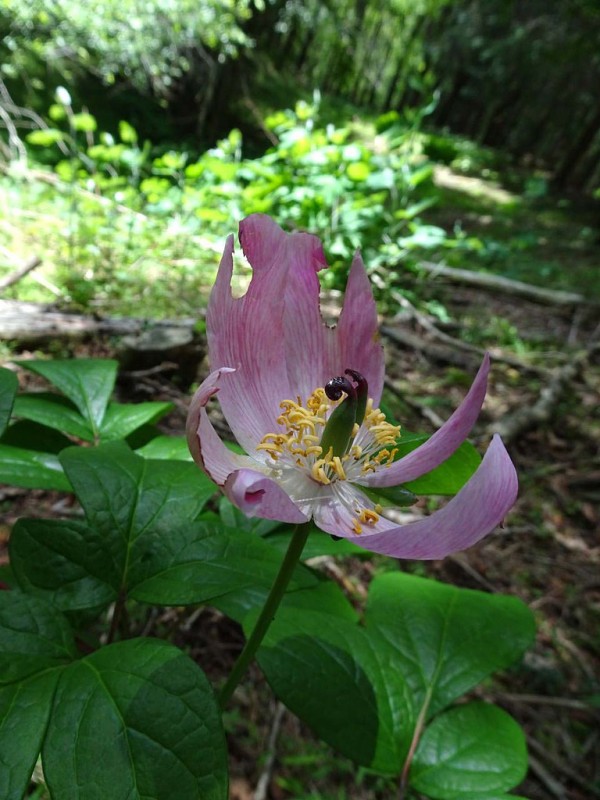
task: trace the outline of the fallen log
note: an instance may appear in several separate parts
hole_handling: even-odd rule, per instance
[[[115,354],[125,371],[150,370],[159,366],[165,372],[177,372],[178,379],[181,384],[190,384],[197,376],[198,367],[204,355],[205,346],[203,340],[196,331],[197,320],[192,318],[169,320],[148,320],[141,318],[113,318],[62,312],[50,305],[0,300],[0,340],[8,340],[22,346],[42,347],[50,341],[59,340],[74,343],[103,337],[117,339],[113,344]]]
[[[190,318],[171,320],[148,320],[143,318],[121,317],[105,317],[60,311],[54,305],[6,300],[0,300],[0,340],[16,341],[20,344],[41,344],[52,339],[84,339],[93,335],[116,336],[139,335],[149,328],[175,329],[193,331],[197,320]]]
[[[596,306],[600,304],[581,294],[566,291],[546,289],[523,282],[485,273],[449,267],[445,265],[422,261],[418,263],[418,267],[433,277],[443,277],[452,282],[469,285],[491,291],[498,292],[520,297],[543,304],[569,307],[576,306]]]

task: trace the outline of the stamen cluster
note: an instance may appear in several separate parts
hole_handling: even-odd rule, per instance
[[[387,422],[385,415],[379,408],[374,408],[372,398],[368,399],[363,420],[354,424],[351,440],[345,453],[335,456],[331,446],[325,454],[320,443],[328,420],[335,408],[344,401],[345,396],[336,401],[330,399],[323,388],[316,388],[304,404],[301,398],[283,400],[280,405],[282,412],[276,421],[281,430],[264,436],[257,448],[269,455],[273,469],[282,473],[288,469],[301,470],[320,486],[327,486],[345,481],[351,482],[382,467],[389,467],[397,454],[396,442],[400,435],[400,427]],[[380,506],[361,510],[356,508],[355,532],[362,533],[362,524],[373,525],[379,520]]]

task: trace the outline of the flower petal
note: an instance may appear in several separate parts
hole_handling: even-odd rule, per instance
[[[320,505],[315,512],[315,524],[326,532],[349,539],[356,544],[374,552],[405,559],[440,559],[453,552],[468,548],[500,524],[516,500],[518,489],[518,482],[515,469],[499,436],[495,435],[479,468],[460,492],[441,509],[429,517],[406,525],[397,525],[382,517],[372,533],[366,531],[358,536],[353,533],[353,523],[355,516],[352,508],[328,503]],[[361,504],[360,492],[356,490],[356,500]]]
[[[378,341],[377,313],[369,282],[360,255],[355,257],[348,280],[343,310],[337,328],[330,328],[322,320],[319,303],[320,285],[316,272],[327,265],[318,237],[301,232],[285,233],[274,221],[262,214],[255,214],[240,222],[240,242],[254,272],[246,296],[234,299],[231,294],[233,239],[228,240],[207,309],[207,330],[210,364],[229,364],[238,371],[222,388],[219,399],[227,421],[241,445],[251,454],[264,435],[275,430],[281,400],[299,397],[306,400],[314,390],[349,368],[362,372],[369,382],[371,391],[378,401],[383,381],[384,362],[382,348]]]
[[[352,264],[347,283],[342,311],[333,337],[330,336],[329,375],[327,379],[343,373],[346,368],[358,371],[367,379],[369,386],[369,396],[373,398],[375,407],[379,402],[383,387],[385,365],[384,360],[383,347],[380,342],[377,310],[370,283],[360,254],[356,253]]]
[[[225,483],[224,492],[231,501],[247,515],[299,524],[307,521],[309,517],[302,513],[278,483],[253,469],[241,469],[231,474]]]
[[[252,466],[257,469],[257,463],[247,456],[235,454],[225,446],[214,429],[205,408],[208,402],[220,389],[220,380],[222,375],[230,375],[236,371],[230,368],[223,367],[211,373],[200,386],[192,399],[187,419],[186,430],[188,445],[194,460],[213,481],[222,487],[230,473],[242,468]]]
[[[487,352],[472,385],[461,404],[447,421],[422,445],[388,467],[369,474],[359,481],[363,485],[371,487],[382,487],[393,486],[408,482],[434,469],[452,455],[468,435],[476,421],[484,401],[487,387],[487,379],[490,367],[490,358]]]
[[[235,375],[222,386],[219,398],[222,410],[237,440],[247,452],[252,453],[263,436],[275,427],[275,420],[279,413],[279,402],[290,394],[286,373],[280,366],[285,363],[285,353],[282,345],[283,329],[281,314],[270,314],[268,303],[264,308],[256,290],[262,288],[263,280],[254,277],[247,293],[243,298],[233,299],[230,288],[233,266],[233,238],[229,236],[207,308],[207,334],[210,366],[227,364],[236,369]],[[278,283],[274,275],[267,287]],[[283,286],[278,287],[283,293]]]

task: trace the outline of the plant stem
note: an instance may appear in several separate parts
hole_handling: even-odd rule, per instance
[[[311,528],[311,523],[302,523],[295,528],[286,553],[278,573],[256,623],[226,682],[220,692],[219,701],[221,709],[225,707],[254,657],[271,623],[280,604],[302,552]]]
[[[115,603],[109,632],[107,638],[107,644],[112,643],[118,630],[125,608],[126,598],[126,592],[122,589],[121,589]]]

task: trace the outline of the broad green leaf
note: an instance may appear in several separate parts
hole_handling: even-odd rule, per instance
[[[0,443],[0,483],[18,486],[25,488],[52,489],[63,491],[71,491],[71,486],[56,455],[49,453],[42,453],[22,448],[14,447]]]
[[[403,768],[407,744],[415,735],[415,716],[424,721],[492,672],[513,662],[533,640],[534,628],[531,612],[517,600],[458,589],[400,573],[389,573],[374,579],[371,585],[365,620],[361,627],[333,612],[327,614],[281,607],[258,654],[258,660],[278,696],[326,741],[357,762],[383,773],[398,774]],[[386,698],[400,697],[396,680],[401,680],[411,703],[401,709],[386,708]],[[352,680],[362,687],[356,696],[352,697]],[[381,726],[371,720],[381,713]],[[252,617],[248,617],[243,626],[249,629]]]
[[[11,414],[15,397],[18,387],[18,381],[16,375],[8,369],[0,368],[0,437],[4,432],[10,419]]]
[[[89,442],[94,441],[94,432],[87,421],[71,403],[63,397],[46,393],[39,393],[35,394],[22,394],[17,398],[14,408],[14,416],[22,419],[29,420]]]
[[[371,630],[377,630],[395,651],[397,668],[403,672],[411,689],[416,707],[425,710],[428,719],[493,672],[506,667],[516,661],[533,642],[535,631],[533,615],[523,603],[516,598],[457,588],[437,582],[397,572],[379,576],[371,583],[366,612],[367,627]]]
[[[108,441],[120,439],[124,439],[134,431],[146,424],[153,423],[160,419],[172,409],[173,405],[167,402],[148,402],[135,404],[126,404],[110,403],[100,426],[100,441]]]
[[[258,606],[266,596],[278,572],[282,558],[280,553],[257,537],[248,536],[245,532],[225,528],[216,522],[198,521],[171,530],[167,537],[159,531],[152,533],[145,532],[132,546],[129,567],[129,580],[132,596],[140,601],[163,605],[182,605],[209,601],[234,592],[238,603],[249,594],[250,608],[254,607],[253,598],[258,595]],[[315,585],[319,582],[307,569],[297,573],[290,588],[294,590]]]
[[[194,464],[147,460],[135,454],[123,442],[113,442],[94,448],[70,448],[60,454],[60,459],[84,510],[89,526],[103,532],[111,551],[118,550],[124,558],[121,547],[123,540],[131,544],[143,532],[155,532],[168,536],[173,529],[196,518],[215,490],[214,485]]]
[[[136,452],[145,458],[151,459],[192,461],[192,457],[189,450],[185,437],[168,436],[162,435],[154,438],[142,447],[136,448]]]
[[[177,648],[154,639],[138,639],[108,645],[72,666],[61,675],[42,751],[44,774],[52,796],[63,800],[174,800],[227,800],[227,755],[219,710],[210,685],[200,668]]]
[[[155,574],[178,564],[184,572],[184,564],[176,559],[189,560],[194,547],[201,549],[197,559],[200,573],[204,567],[203,560],[211,551],[211,544],[204,553],[199,542],[206,533],[192,523],[214,491],[214,485],[194,465],[183,462],[151,461],[135,455],[123,442],[91,448],[68,448],[60,456],[87,517],[86,521],[20,520],[15,526],[9,544],[15,577],[22,588],[49,598],[61,609],[73,611],[99,607],[113,601],[121,590],[127,590]],[[179,594],[173,602],[184,602],[192,587],[175,584]],[[210,596],[201,594],[201,584],[193,584],[196,598],[203,600]],[[226,544],[222,544],[222,560],[226,565],[230,556]],[[170,602],[162,594],[157,602]]]
[[[117,567],[122,563],[108,547],[105,533],[89,527],[86,523],[76,520],[66,521],[39,519],[20,519],[13,528],[9,542],[10,559],[14,575],[22,589],[29,593],[44,596],[59,609],[72,611],[105,606],[116,599],[123,574]]]
[[[42,376],[51,383],[73,402],[96,435],[97,434],[105,414],[106,408],[113,390],[117,372],[118,364],[115,360],[88,359],[71,359],[65,360],[25,361],[19,362],[20,366]]]
[[[0,796],[5,800],[21,800],[25,795],[42,743],[60,670],[52,669],[0,688]]]
[[[60,613],[46,602],[14,590],[0,592],[0,685],[5,685],[29,678],[37,673],[65,665],[77,657],[71,629],[66,620]]]
[[[503,710],[493,705],[477,702],[454,708],[440,715],[425,730],[419,742],[410,771],[410,783],[414,789],[436,800],[478,800],[493,793],[506,792],[521,782],[527,772],[527,754],[524,733],[517,723]]]
[[[280,608],[257,654],[258,661],[277,696],[322,738],[344,755],[361,764],[386,773],[399,772],[406,756],[414,727],[414,719],[409,691],[400,670],[395,668],[393,653],[383,640],[375,638],[352,621],[333,614],[287,608]],[[251,628],[252,620],[248,619],[245,629]]]
[[[1,443],[15,447],[55,455],[66,448],[73,445],[73,441],[59,431],[29,420],[20,420],[12,423],[7,430],[2,438]]]

